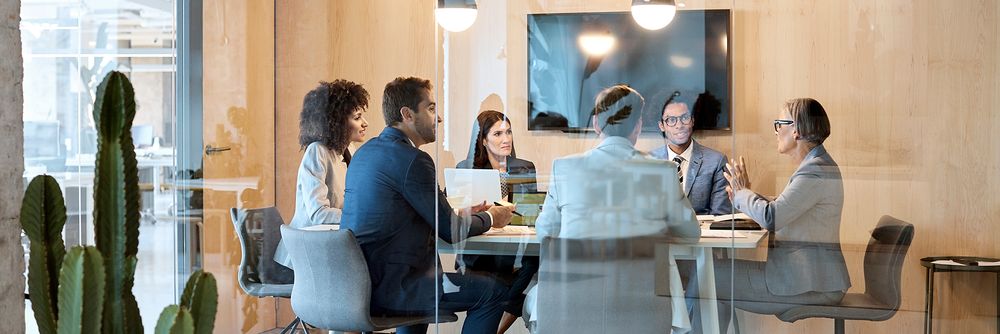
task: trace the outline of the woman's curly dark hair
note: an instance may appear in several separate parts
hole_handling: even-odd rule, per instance
[[[351,133],[346,129],[348,120],[357,109],[367,110],[369,94],[361,85],[347,80],[338,79],[332,82],[320,82],[319,86],[306,94],[300,116],[300,126],[299,143],[303,150],[311,143],[318,142],[335,152],[344,153],[346,162],[350,154],[346,151],[350,141]]]

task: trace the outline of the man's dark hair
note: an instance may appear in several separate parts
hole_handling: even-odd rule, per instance
[[[361,85],[350,81],[338,79],[332,82],[320,82],[319,86],[306,94],[300,116],[300,124],[299,143],[304,150],[312,142],[318,142],[328,149],[341,154],[346,152],[350,139],[351,134],[347,128],[347,123],[354,112],[359,109],[367,109],[369,94]]]
[[[416,112],[425,92],[429,92],[433,87],[430,80],[414,77],[398,77],[385,86],[382,105],[383,109],[383,114],[386,126],[393,126],[403,121],[400,108],[407,107]]]

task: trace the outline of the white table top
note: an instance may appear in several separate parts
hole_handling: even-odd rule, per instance
[[[522,254],[533,255],[538,254],[539,242],[532,228],[531,233],[517,234],[507,233],[479,235],[455,244],[449,244],[439,240],[439,251],[446,253],[481,254],[508,255]],[[703,236],[695,243],[679,243],[677,244],[697,248],[740,248],[747,249],[757,248],[768,232],[764,230],[756,231],[742,231],[708,230],[708,224],[702,224]],[[737,237],[706,237],[707,234],[724,235],[734,235]],[[523,243],[527,248],[520,247]]]

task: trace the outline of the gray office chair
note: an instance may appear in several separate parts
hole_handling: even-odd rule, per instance
[[[454,314],[442,314],[437,316],[391,317],[372,317],[370,313],[370,305],[372,285],[365,258],[351,230],[334,230],[316,231],[295,229],[287,226],[280,226],[281,232],[295,267],[295,284],[292,290],[291,301],[293,310],[304,322],[317,327],[337,331],[346,331],[367,332],[417,324],[453,322],[458,320]]]
[[[777,316],[781,321],[790,322],[808,318],[833,318],[835,324],[834,333],[841,334],[845,332],[845,320],[883,321],[892,317],[900,307],[901,299],[901,271],[904,259],[914,234],[913,225],[885,214],[880,220],[867,247],[864,261],[865,293],[848,293],[840,304],[828,306],[810,305],[793,308]]]
[[[592,240],[545,238],[541,246],[541,264],[538,277],[536,311],[538,320],[531,332],[545,333],[671,333],[671,308],[670,297],[656,296],[654,286],[655,260],[653,254],[654,238],[635,238]]]
[[[293,274],[291,270],[277,263],[273,259],[276,247],[281,237],[279,227],[284,225],[282,218],[276,208],[271,207],[256,209],[231,209],[231,218],[240,241],[242,256],[238,271],[238,282],[243,291],[249,295],[256,297],[290,298],[292,293]],[[281,331],[282,334],[294,331],[297,326],[302,325],[299,318],[296,318]]]

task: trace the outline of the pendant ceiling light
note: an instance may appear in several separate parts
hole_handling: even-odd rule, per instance
[[[632,17],[638,25],[648,30],[658,30],[667,26],[672,20],[676,13],[676,8],[674,0],[633,0],[631,10]]]
[[[436,22],[444,29],[451,32],[460,32],[466,30],[475,22],[477,15],[477,6],[475,0],[438,0],[435,15]]]

